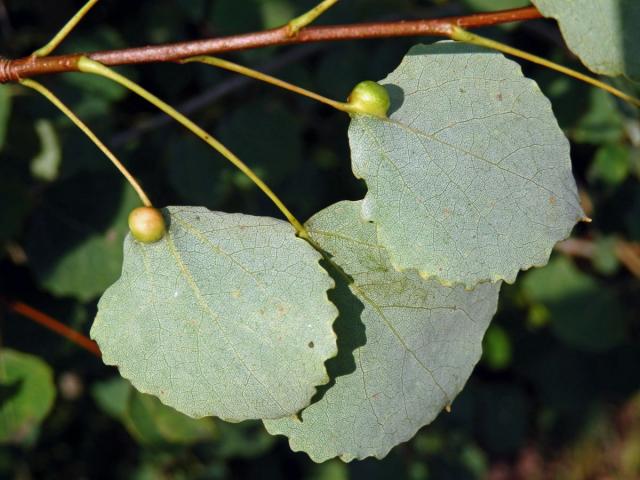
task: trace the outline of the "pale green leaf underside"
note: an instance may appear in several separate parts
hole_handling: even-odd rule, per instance
[[[53,373],[50,366],[37,357],[8,349],[0,349],[0,386],[2,390],[4,401],[0,403],[0,443],[18,443],[28,439],[46,416],[53,405],[56,390],[53,380]]]
[[[557,20],[564,39],[568,46],[582,61],[589,69],[597,73],[615,76],[623,75],[640,82],[640,28],[640,2],[636,0],[531,0],[545,17],[551,17]]]
[[[389,251],[393,265],[399,270],[416,269],[425,277],[435,277],[445,284],[473,286],[479,282],[503,280],[513,282],[519,270],[546,263],[553,244],[567,236],[578,219],[583,216],[571,170],[568,142],[557,124],[549,102],[533,81],[523,77],[519,66],[500,54],[465,45],[443,42],[437,44],[412,48],[399,67],[383,81],[392,98],[390,119],[381,119],[364,115],[354,115],[349,130],[354,174],[367,182],[368,191],[363,206],[363,217],[377,223],[379,240]]]
[[[431,422],[444,407],[452,402],[467,380],[481,353],[482,337],[496,309],[500,284],[482,284],[470,292],[460,287],[446,287],[434,280],[424,280],[416,272],[396,272],[391,265],[385,250],[376,240],[375,226],[360,218],[361,202],[340,202],[316,214],[306,225],[312,237],[353,281],[347,289],[344,276],[330,296],[341,312],[335,326],[338,337],[339,355],[326,364],[333,381],[323,395],[302,412],[301,419],[291,417],[263,422],[270,433],[288,435],[293,451],[304,450],[316,462],[338,456],[347,461],[374,456],[382,459],[395,445],[410,439],[419,428]]]
[[[169,207],[163,211],[170,227],[164,238],[157,243],[142,245],[128,236],[125,241],[122,277],[101,297],[91,335],[99,344],[106,364],[118,366],[122,375],[140,391],[158,396],[166,404],[193,417],[213,415],[231,421],[291,415],[308,405],[316,387],[329,381],[323,362],[335,355],[337,350],[332,324],[337,315],[336,308],[327,300],[327,291],[334,283],[319,264],[320,255],[308,244],[295,236],[293,228],[287,223],[271,218],[215,212],[199,207]]]

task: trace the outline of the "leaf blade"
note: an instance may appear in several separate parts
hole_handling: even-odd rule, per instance
[[[637,26],[640,22],[640,4],[633,0],[574,0],[570,2],[554,0],[531,0],[545,17],[551,17],[557,20],[564,39],[568,46],[591,71],[611,76],[624,75],[635,81],[640,81],[640,60],[637,54],[640,43]]]
[[[302,422],[295,417],[263,421],[270,433],[287,435],[294,451],[305,451],[317,463],[339,455],[345,461],[373,456],[381,459],[396,445],[411,438],[419,428],[431,422],[442,409],[451,403],[463,386],[480,356],[482,337],[496,308],[499,284],[484,284],[469,292],[460,287],[445,287],[433,280],[424,280],[414,272],[395,272],[384,249],[376,240],[375,226],[360,219],[361,202],[340,202],[316,214],[306,225],[313,239],[332,256],[332,260],[342,271],[342,280],[330,298],[339,306],[340,315],[334,327],[338,335],[339,355],[326,363],[333,381],[301,414]],[[352,280],[347,287],[344,275]]]
[[[335,335],[331,327],[337,312],[325,295],[333,283],[318,263],[320,256],[308,243],[296,237],[291,226],[279,220],[209,211],[199,207],[168,207],[164,212],[169,228],[164,240],[144,246],[127,236],[122,277],[101,298],[91,335],[100,345],[105,363],[118,366],[122,375],[140,391],[158,396],[163,402],[181,412],[194,417],[214,415],[233,422],[253,418],[270,418],[292,414],[308,404],[317,386],[329,380],[323,362],[336,354]],[[315,348],[307,347],[312,340]]]
[[[353,116],[349,130],[353,173],[367,183],[368,191],[363,204],[363,217],[377,224],[379,241],[389,250],[393,265],[399,270],[416,268],[424,277],[436,277],[445,285],[462,284],[470,288],[480,282],[504,280],[513,283],[519,270],[546,264],[554,243],[569,235],[574,224],[583,216],[571,170],[568,142],[558,126],[548,101],[534,82],[523,77],[518,65],[499,54],[469,46],[442,42],[434,45],[419,45],[411,49],[399,67],[382,82],[390,92],[393,112],[388,120],[361,115]]]
[[[0,382],[2,402],[0,404],[0,443],[21,443],[31,437],[52,408],[56,394],[52,371],[48,364],[37,357],[9,349],[1,349],[0,354]]]

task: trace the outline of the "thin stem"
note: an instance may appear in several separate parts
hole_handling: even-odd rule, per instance
[[[31,79],[26,79],[19,81],[22,85],[35,90],[41,94],[53,104],[79,128],[115,166],[122,174],[137,193],[142,203],[146,206],[152,206],[151,202],[141,186],[133,176],[117,158],[92,131],[85,123],[81,120],[52,92],[41,84]]]
[[[481,46],[506,53],[543,66],[562,73],[608,92],[637,107],[640,107],[640,100],[601,81],[543,58],[490,39],[476,35],[459,27],[455,27],[451,36],[452,39]]]
[[[79,332],[74,330],[50,316],[24,303],[17,301],[13,301],[0,298],[7,306],[11,310],[21,315],[62,336],[91,353],[99,358],[101,357],[101,353],[97,344]]]
[[[296,36],[300,30],[312,23],[327,10],[337,3],[340,0],[324,0],[305,13],[291,20],[287,25],[289,36]]]
[[[32,55],[36,57],[46,57],[56,48],[60,45],[71,32],[90,10],[99,0],[88,0],[86,4],[79,10],[75,14],[58,32],[46,45],[35,51]]]
[[[217,83],[187,99],[176,107],[177,110],[188,116],[201,110],[216,101],[248,85],[252,79],[244,76],[235,76],[224,81]],[[110,142],[113,146],[123,145],[139,137],[148,131],[158,129],[174,120],[158,110],[158,113],[146,119],[115,135]],[[261,70],[272,72],[277,71],[290,64],[308,57],[322,50],[323,46],[319,44],[304,46],[298,46],[261,65]]]
[[[540,13],[534,6],[500,11],[435,19],[409,20],[321,26],[312,26],[305,28],[293,37],[288,34],[287,26],[265,31],[252,32],[229,36],[158,45],[94,52],[88,55],[92,59],[106,65],[113,66],[118,65],[176,61],[195,56],[289,44],[380,38],[429,36],[449,37],[453,27],[474,28],[542,18]],[[0,83],[51,73],[78,71],[77,61],[81,54],[72,54],[40,58],[31,56],[19,59],[0,59]]]
[[[199,56],[190,58],[181,61],[181,63],[193,63],[195,62],[207,64],[235,72],[276,86],[310,98],[344,112],[351,112],[350,106],[346,103],[333,100],[316,93],[294,85],[269,75],[235,63],[215,57],[209,56]]]
[[[110,79],[135,93],[167,114],[221,154],[247,176],[276,206],[293,226],[300,237],[307,239],[308,233],[304,227],[270,188],[243,162],[220,142],[197,125],[187,117],[142,87],[107,67],[86,57],[81,57],[78,63],[78,69],[83,72],[95,74]]]
[[[627,269],[631,273],[636,277],[640,278],[640,244],[620,239],[616,239],[613,246],[613,251],[617,258]],[[596,243],[592,240],[576,238],[571,238],[555,244],[555,250],[569,256],[593,260],[597,253],[597,248]]]

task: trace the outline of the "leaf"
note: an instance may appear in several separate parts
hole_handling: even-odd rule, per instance
[[[52,122],[45,119],[39,119],[35,122],[34,127],[39,138],[41,146],[37,155],[32,158],[31,163],[31,172],[34,177],[40,180],[47,181],[52,181],[57,178],[62,158],[62,153],[58,136]]]
[[[97,382],[92,385],[91,392],[93,397],[98,405],[105,413],[114,418],[120,420],[126,418],[129,398],[133,389],[129,382],[119,377],[115,377],[108,380]]]
[[[213,419],[209,418],[194,419],[178,412],[170,407],[163,404],[156,397],[135,392],[130,399],[128,416],[133,428],[139,432],[138,436],[143,442],[152,444],[160,442],[166,442],[176,444],[191,444],[211,438],[215,430]]]
[[[55,388],[53,380],[53,374],[49,366],[37,357],[3,348],[0,352],[0,443],[19,443],[30,437],[38,426],[47,415],[52,407],[55,396]]]
[[[392,264],[399,270],[416,268],[424,277],[435,277],[445,284],[461,283],[469,287],[484,281],[514,281],[519,270],[545,264],[555,242],[568,236],[573,226],[583,215],[571,169],[568,142],[557,125],[550,104],[533,81],[523,77],[519,66],[500,54],[464,45],[445,42],[433,45],[413,47],[398,68],[383,81],[392,99],[390,119],[361,115],[353,116],[349,130],[354,174],[365,180],[369,190],[364,200],[362,215],[377,224],[379,242],[389,250]]]
[[[595,247],[593,252],[592,265],[597,272],[603,275],[613,276],[618,270],[620,266],[620,261],[617,254],[619,239],[614,236],[603,236],[595,239],[594,244]]]
[[[106,364],[117,366],[139,391],[157,396],[166,404],[192,417],[214,415],[230,421],[257,418],[274,418],[293,414],[308,405],[316,386],[328,382],[324,361],[336,354],[335,336],[331,326],[336,316],[336,309],[327,299],[327,291],[334,284],[319,264],[320,255],[309,244],[295,236],[292,226],[271,218],[215,212],[199,207],[168,207],[164,212],[169,229],[162,241],[144,245],[134,241],[130,235],[125,240],[122,277],[101,297],[91,335],[99,344]]]
[[[464,0],[464,3],[468,5],[468,7],[476,11],[482,12],[504,10],[524,7],[529,5],[529,0]]]
[[[601,182],[610,186],[616,186],[624,182],[630,173],[631,165],[631,153],[629,148],[622,144],[605,144],[598,149],[595,155],[587,173],[587,178],[592,182]]]
[[[272,448],[275,438],[266,432],[261,422],[250,420],[235,424],[231,424],[219,421],[216,425],[219,431],[219,436],[214,445],[211,445],[211,452],[217,457],[229,460],[238,458],[247,459],[255,458],[265,454]]]
[[[623,305],[613,291],[590,276],[577,269],[567,257],[560,257],[551,261],[546,268],[528,273],[523,280],[523,289],[531,301],[543,304],[550,311],[552,332],[559,338],[568,344],[582,350],[598,352],[609,350],[624,341],[626,326],[626,313]]]
[[[483,362],[490,368],[494,370],[504,370],[510,365],[512,358],[512,351],[513,349],[511,340],[507,332],[500,325],[494,324],[489,327],[483,340]]]
[[[640,22],[640,3],[636,0],[532,0],[533,3],[545,17],[551,17],[557,20],[564,39],[568,46],[582,61],[593,72],[614,76],[623,75],[635,80],[640,80],[640,57],[636,54],[640,48],[640,35],[638,35],[638,26]]]
[[[257,30],[261,28],[261,18],[259,4],[257,0],[247,0],[241,3],[234,0],[217,0],[210,10],[210,20],[218,32],[223,35]]]
[[[194,419],[182,414],[169,407],[164,405],[155,397],[137,392],[127,380],[117,377],[109,380],[97,383],[93,387],[93,395],[99,405],[107,414],[120,421],[134,438],[142,443],[151,445],[164,443],[183,444],[191,444],[213,437],[215,430],[215,425],[212,418]]]
[[[574,127],[569,134],[573,141],[579,143],[586,143],[599,145],[619,142],[624,139],[625,133],[625,120],[623,114],[619,109],[615,99],[608,93],[599,89],[593,89],[587,93],[588,100],[583,98],[583,107],[585,103],[589,106],[587,110],[576,123]]]
[[[0,85],[0,151],[2,151],[5,143],[11,110],[11,85]]]
[[[288,23],[289,21],[297,16],[298,12],[293,3],[289,0],[272,0],[265,2],[260,2],[259,10],[261,11],[263,29],[277,28]]]
[[[27,248],[29,263],[40,285],[56,296],[73,296],[82,301],[92,300],[104,292],[118,277],[122,262],[122,243],[127,231],[127,217],[131,209],[140,204],[134,192],[120,177],[110,174],[78,175],[53,185],[45,196],[43,204],[34,216],[28,235]]]
[[[337,456],[346,461],[374,456],[381,459],[396,445],[410,439],[418,429],[432,421],[444,407],[450,404],[463,387],[480,356],[482,337],[496,309],[499,284],[483,284],[469,292],[460,287],[446,287],[434,280],[424,280],[415,272],[396,272],[391,265],[385,249],[376,242],[375,226],[360,219],[361,202],[340,202],[318,213],[306,225],[313,239],[325,250],[344,273],[336,274],[337,288],[329,294],[341,313],[334,327],[338,336],[338,356],[326,362],[332,381],[301,414],[301,420],[295,417],[264,421],[269,433],[288,435],[293,451],[304,450],[316,463]],[[344,275],[352,279],[347,287]]]

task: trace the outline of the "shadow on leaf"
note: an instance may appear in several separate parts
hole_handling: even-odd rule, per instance
[[[24,379],[18,379],[12,383],[4,384],[0,384],[0,410],[6,404],[14,398],[21,390]]]
[[[335,288],[328,292],[329,299],[338,307],[339,314],[333,326],[337,337],[338,355],[325,362],[330,379],[329,383],[318,387],[316,395],[312,398],[311,405],[321,400],[326,392],[335,385],[337,377],[348,375],[356,370],[356,365],[353,353],[357,348],[366,345],[365,325],[361,322],[361,315],[364,309],[362,302],[350,291],[347,278],[343,272],[338,271],[337,267],[326,260],[322,260],[321,264],[335,281]]]
[[[404,102],[405,96],[403,89],[397,85],[393,84],[385,84],[384,86],[388,93],[390,98],[390,105],[388,113],[390,115],[392,114],[400,108]]]

